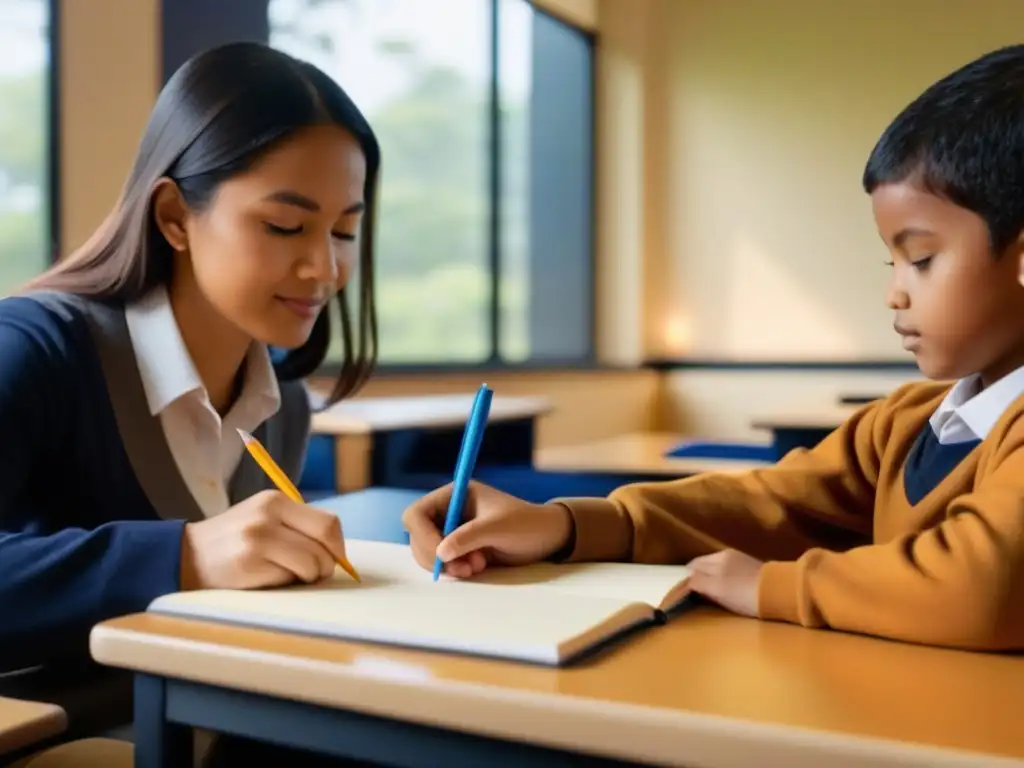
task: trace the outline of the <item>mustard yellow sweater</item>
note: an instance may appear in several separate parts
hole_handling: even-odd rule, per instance
[[[619,488],[607,498],[559,499],[570,509],[577,531],[571,560],[631,560],[650,563],[678,563],[725,548],[733,548],[765,561],[759,584],[760,617],[930,644],[989,650],[1024,648],[1024,397],[1018,399],[1000,419],[986,439],[916,505],[910,506],[903,488],[903,466],[915,440],[948,390],[947,384],[917,383],[904,386],[884,400],[864,407],[814,449],[794,451],[770,468],[736,474],[710,473],[676,481],[635,484]]]

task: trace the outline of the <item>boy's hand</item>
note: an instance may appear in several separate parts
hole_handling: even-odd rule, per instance
[[[762,562],[735,550],[724,550],[719,552],[696,558],[688,564],[692,571],[690,582],[691,590],[708,598],[727,610],[742,616],[758,617],[758,580]]]
[[[559,504],[541,505],[527,502],[477,482],[470,482],[461,526],[442,541],[442,530],[452,490],[451,483],[430,493],[415,502],[404,512],[403,523],[410,536],[410,545],[416,561],[425,569],[432,570],[435,556],[439,555],[445,563],[446,573],[457,578],[468,578],[480,572],[490,565],[512,566],[529,564],[544,560],[563,547],[573,533],[573,521],[567,509]]]

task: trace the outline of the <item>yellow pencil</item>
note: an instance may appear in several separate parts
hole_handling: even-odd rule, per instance
[[[281,492],[297,503],[305,503],[299,491],[258,440],[251,434],[241,429],[237,430],[248,452]],[[358,582],[362,581],[354,567],[344,558],[339,558],[336,563]]]

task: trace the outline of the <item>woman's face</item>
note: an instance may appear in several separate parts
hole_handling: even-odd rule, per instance
[[[363,213],[366,172],[365,156],[354,138],[338,126],[324,125],[303,129],[265,155],[248,171],[221,184],[209,205],[199,213],[182,212],[183,244],[167,238],[179,253],[174,281],[191,280],[200,293],[219,314],[251,338],[279,348],[296,348],[306,341],[320,312],[347,281],[357,262],[356,239]]]

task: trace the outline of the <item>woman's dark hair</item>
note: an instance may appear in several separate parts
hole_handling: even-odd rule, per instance
[[[131,302],[171,279],[173,251],[156,226],[152,211],[152,195],[157,181],[166,176],[177,184],[186,203],[195,211],[207,206],[221,183],[253,166],[265,153],[299,129],[316,124],[336,123],[354,137],[365,155],[367,172],[364,194],[365,212],[359,239],[357,321],[355,333],[347,299],[348,287],[337,295],[343,355],[340,374],[327,403],[332,403],[358,390],[372,372],[377,353],[377,329],[373,285],[373,229],[380,156],[378,143],[366,119],[340,86],[315,66],[258,43],[233,43],[198,54],[176,71],[162,90],[152,111],[133,167],[115,209],[85,245],[25,286],[30,290],[59,290],[106,301]],[[319,316],[306,343],[275,362],[278,376],[285,380],[308,377],[322,364],[330,344],[330,307]]]
[[[912,181],[926,191],[978,214],[987,223],[993,252],[999,256],[1024,230],[1024,45],[1012,45],[981,56],[934,83],[902,111],[886,129],[871,153],[863,174],[863,188],[870,194],[881,184]]]

